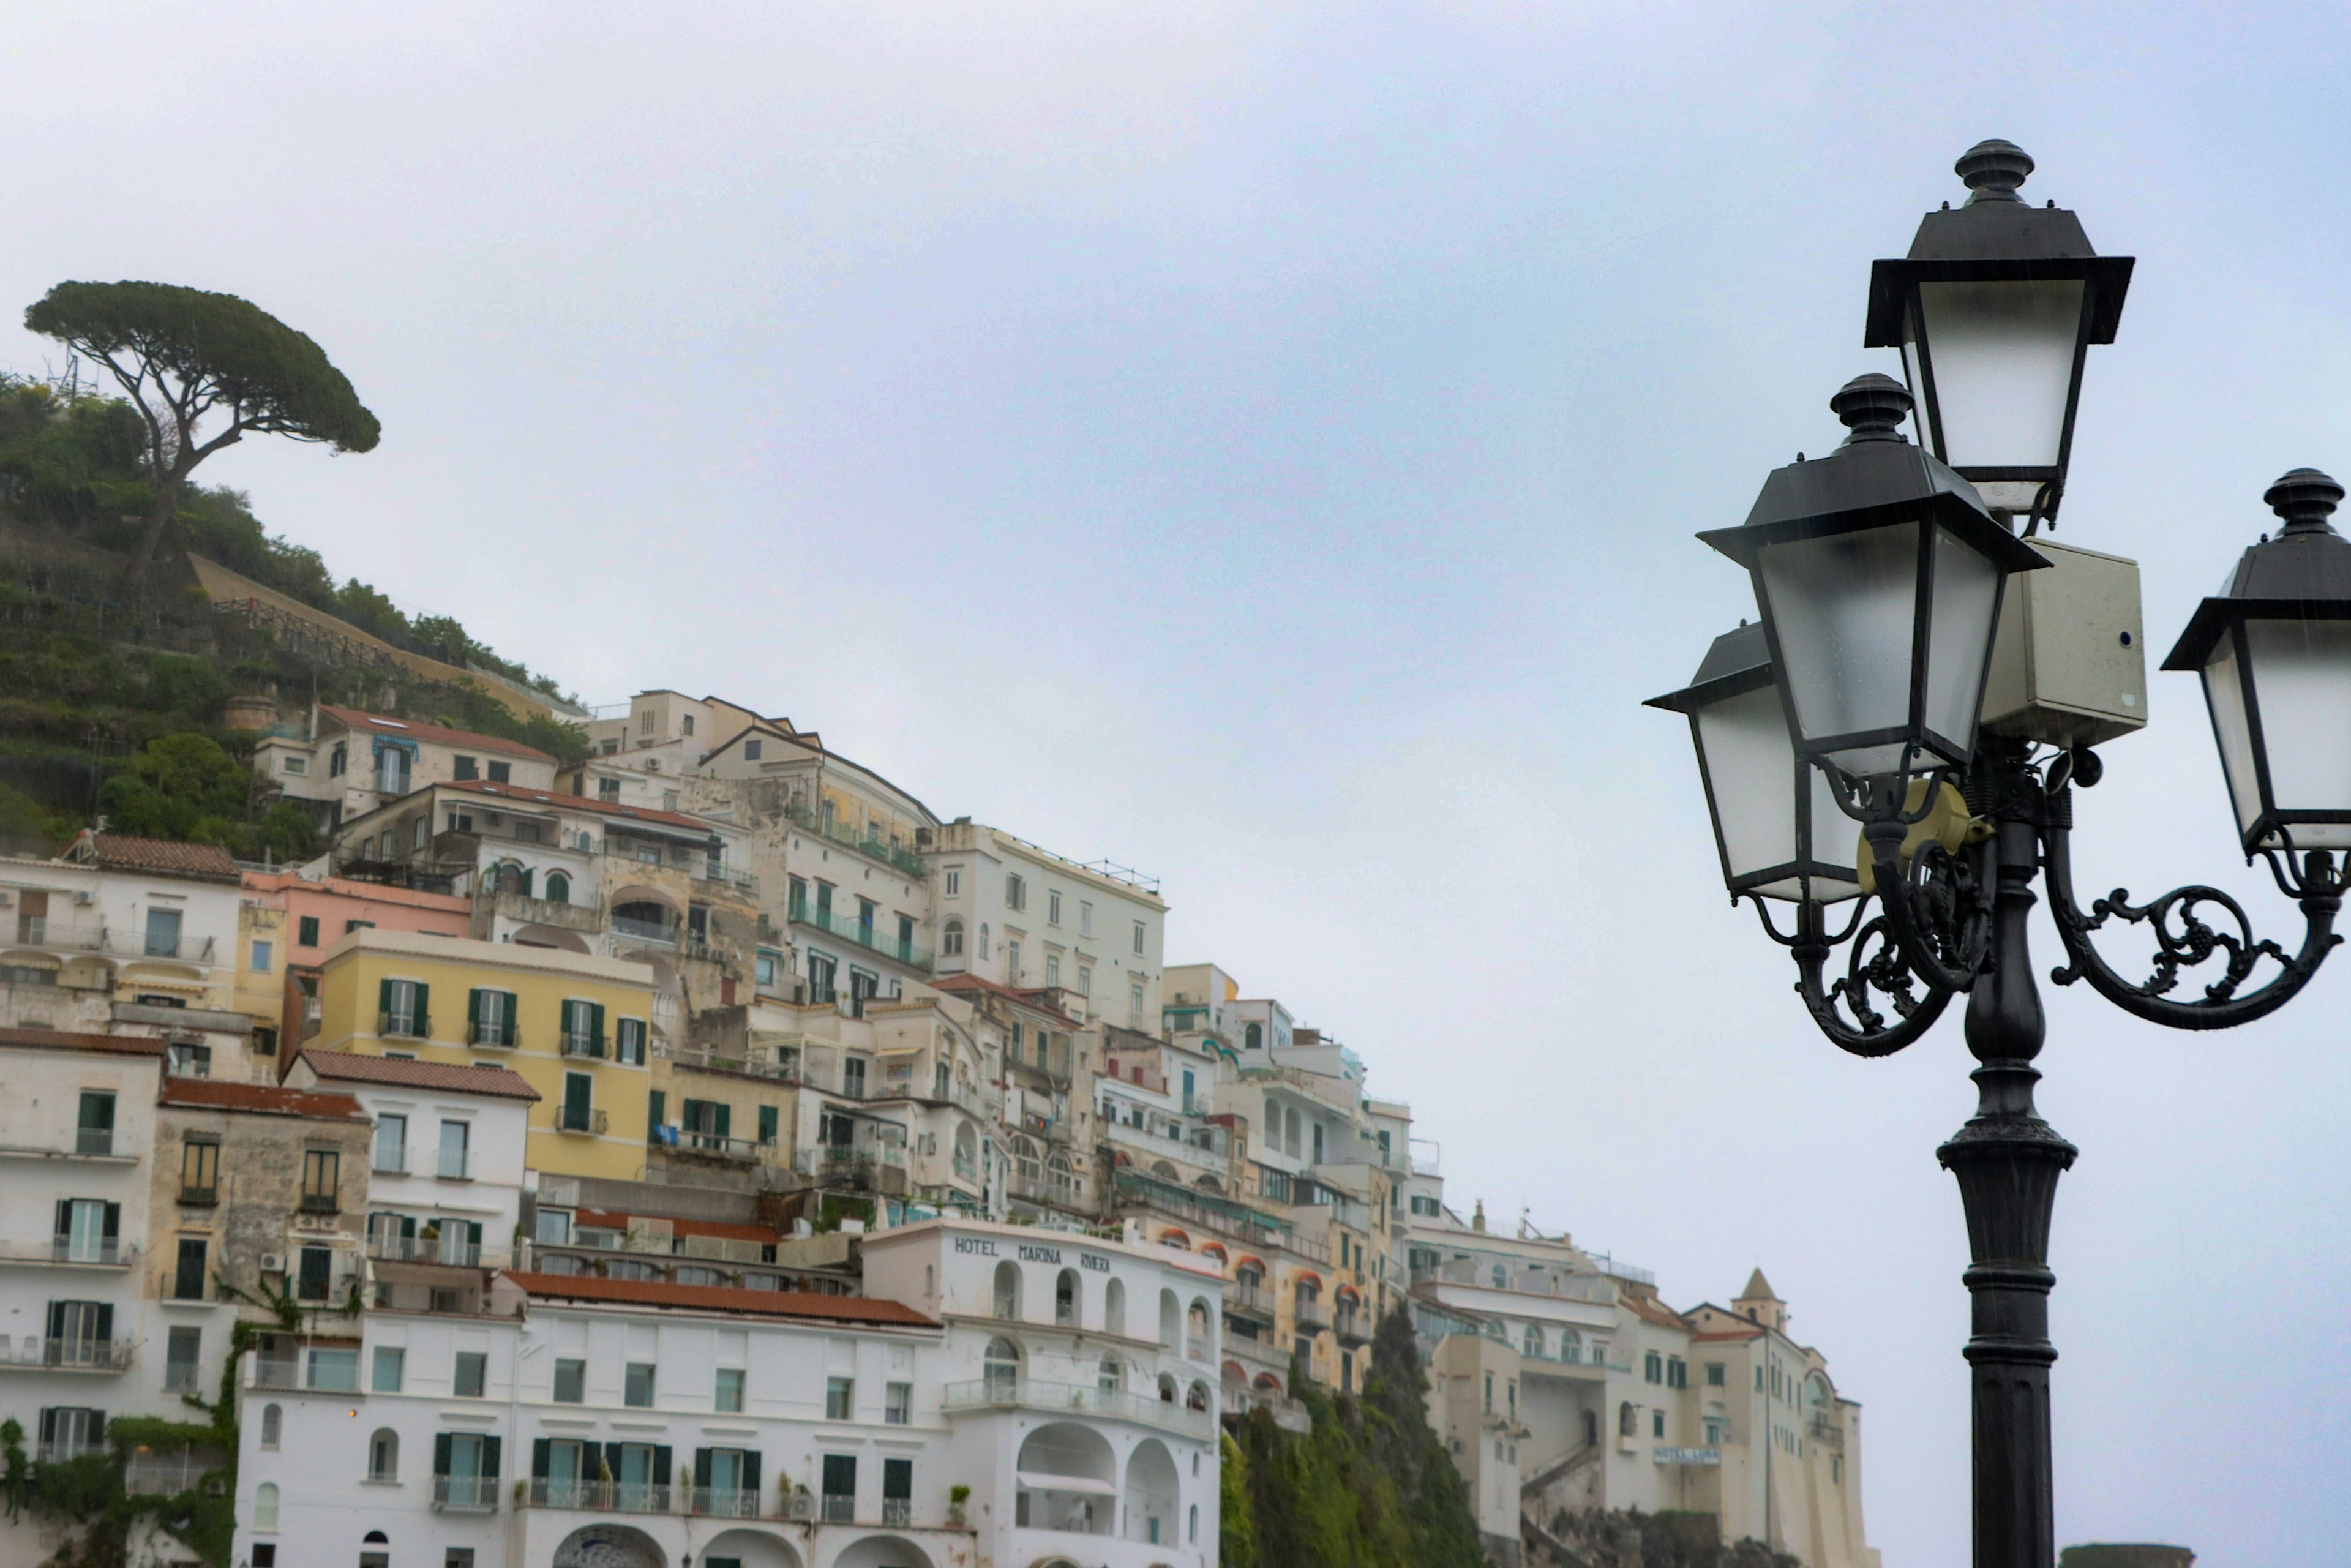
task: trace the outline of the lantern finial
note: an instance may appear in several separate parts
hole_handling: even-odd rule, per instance
[[[2264,494],[2264,500],[2286,523],[2281,536],[2335,532],[2327,520],[2346,494],[2344,487],[2323,472],[2308,467],[2293,470],[2275,482]]]
[[[1997,138],[1978,142],[1959,159],[1953,169],[1971,190],[1968,204],[1987,202],[2021,202],[2016,190],[2036,168],[2033,160],[2014,143]]]
[[[1870,373],[1855,378],[1831,398],[1830,407],[1851,431],[1846,444],[1868,441],[1899,441],[1897,428],[1915,404],[1912,394],[1899,382],[1883,374]]]

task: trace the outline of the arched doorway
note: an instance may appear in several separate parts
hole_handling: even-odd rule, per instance
[[[918,1546],[899,1537],[888,1535],[871,1535],[854,1542],[833,1559],[831,1568],[932,1568],[932,1559]]]
[[[801,1568],[801,1559],[798,1552],[782,1539],[766,1531],[737,1529],[723,1531],[694,1552],[698,1568],[720,1568],[728,1563],[737,1568]]]
[[[1105,1535],[1112,1533],[1117,1490],[1114,1455],[1106,1437],[1091,1427],[1069,1423],[1052,1423],[1035,1429],[1024,1439],[1019,1456],[1015,1523],[1019,1527]]]
[[[595,1523],[574,1531],[559,1543],[553,1556],[552,1568],[667,1568],[665,1558],[658,1545],[645,1532],[625,1526]]]
[[[1127,1539],[1139,1542],[1176,1544],[1178,1511],[1178,1475],[1171,1456],[1160,1439],[1151,1437],[1137,1445],[1128,1461],[1124,1489]]]

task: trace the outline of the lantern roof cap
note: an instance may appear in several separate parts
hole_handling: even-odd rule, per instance
[[[1687,687],[1647,700],[1643,706],[1687,714],[1711,704],[1771,684],[1772,670],[1764,625],[1743,621],[1739,627],[1715,638]]]
[[[2301,467],[2280,477],[2263,496],[2285,525],[2282,529],[2245,550],[2219,594],[2203,600],[2161,668],[2169,671],[2200,670],[2214,644],[2231,624],[2247,619],[2351,619],[2351,544],[2326,521],[2346,494],[2344,487],[2320,470]]]
[[[1832,406],[1854,432],[1844,444],[1822,458],[1797,461],[1769,475],[1744,525],[1699,533],[1700,539],[1750,569],[1762,545],[1895,523],[1928,521],[1944,524],[2009,572],[2048,565],[2047,561],[1991,517],[1973,485],[1930,453],[1899,435],[1894,428],[1909,407],[1909,393],[1887,377],[1870,375],[1848,382],[1832,400]]]
[[[1910,286],[1921,282],[2085,280],[2090,285],[2089,341],[2101,344],[2113,342],[2135,258],[2098,256],[2073,210],[2028,204],[2016,192],[2035,166],[2032,159],[2013,143],[1995,139],[1977,143],[1953,167],[1971,190],[1964,204],[1925,214],[1906,258],[1874,263],[1864,346],[1889,347],[1901,345]]]

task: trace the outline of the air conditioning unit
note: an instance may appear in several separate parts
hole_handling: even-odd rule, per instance
[[[88,907],[94,903],[94,894],[88,890],[77,891],[74,896],[74,902],[77,906]]]
[[[280,1253],[263,1253],[259,1260],[259,1270],[266,1274],[282,1274],[286,1271],[284,1255]]]
[[[657,773],[661,771],[661,763],[659,758],[648,758],[646,762],[646,770],[650,773]]]

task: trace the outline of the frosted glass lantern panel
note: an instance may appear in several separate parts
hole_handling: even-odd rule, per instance
[[[2084,282],[2072,280],[1921,283],[1918,293],[1928,362],[1933,373],[1935,434],[1944,460],[1958,468],[2054,467],[2058,461],[2081,322]]]
[[[1919,534],[1918,524],[1906,523],[1768,546],[1760,552],[1758,568],[1801,732],[1809,745],[1861,732],[1905,729],[1908,724]],[[1824,754],[1848,774],[1892,773],[1900,768],[1905,746],[1897,740],[1841,747]]]
[[[1696,715],[1712,804],[1722,841],[1728,879],[1735,881],[1798,861],[1799,834],[1796,761],[1777,686],[1770,685],[1702,707]],[[1803,771],[1811,785],[1809,806],[1815,843],[1830,824],[1844,821],[1826,780],[1817,768]],[[1810,895],[1820,902],[1834,902],[1857,894],[1857,882],[1815,878]],[[1760,895],[1795,902],[1806,895],[1800,878],[1790,877],[1749,889]]]
[[[2283,813],[2351,812],[2351,621],[2251,620],[2244,628],[2274,807]],[[2351,823],[2301,823],[2288,827],[2295,848],[2351,848]]]
[[[2241,837],[2251,830],[2262,809],[2249,727],[2233,635],[2224,634],[2215,644],[2201,673],[2225,777]]]
[[[1947,528],[1937,528],[1925,717],[1928,728],[1955,745],[1963,755],[1970,751],[1980,710],[1987,657],[1996,629],[2001,572],[1991,560],[1964,544]]]

